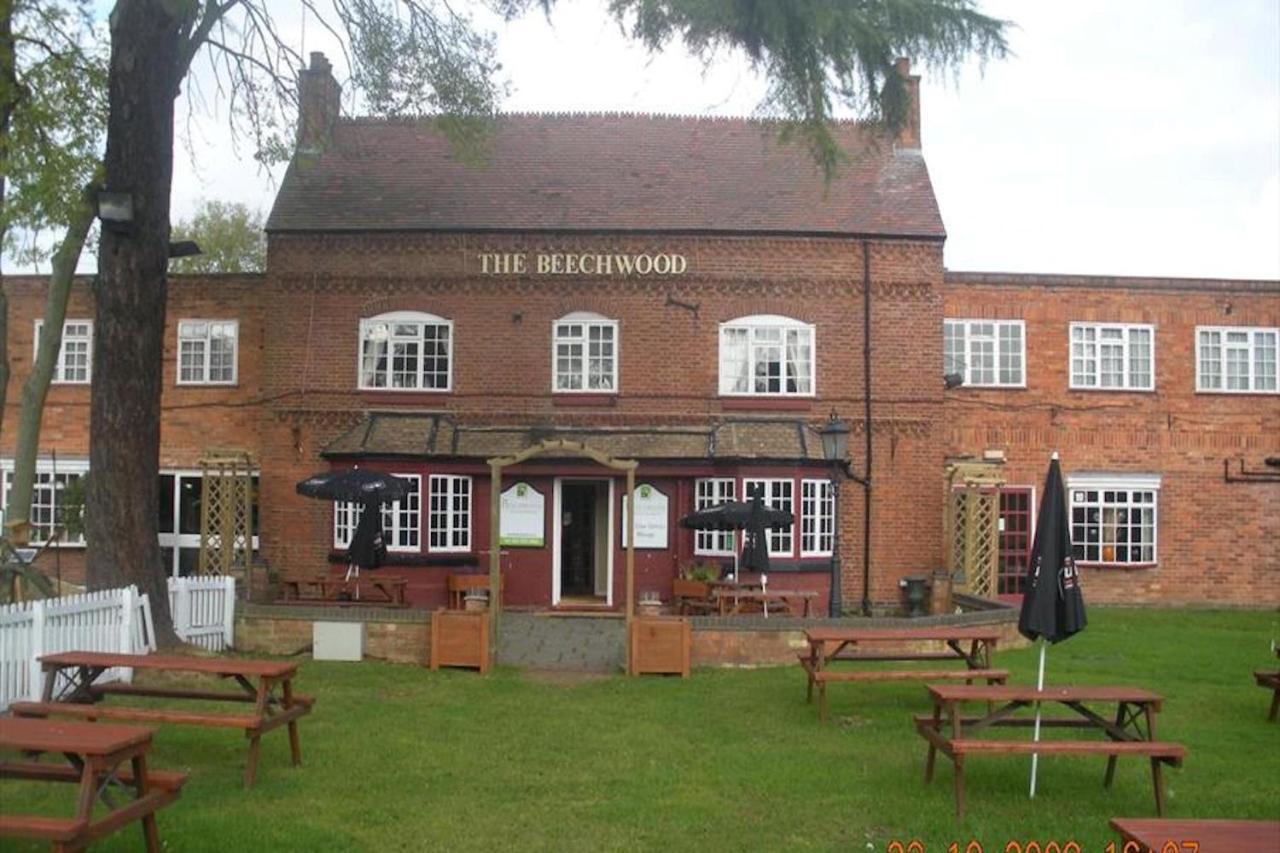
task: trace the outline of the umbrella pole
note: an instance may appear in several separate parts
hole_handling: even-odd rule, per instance
[[[1039,667],[1037,683],[1037,691],[1043,690],[1046,653],[1047,643],[1042,640],[1040,647]],[[1036,786],[1038,763],[1038,753],[1032,753],[1032,761],[1029,797],[1034,798],[1036,790]],[[1037,700],[1036,707],[1036,715],[1034,727],[1033,742],[1039,743],[1040,737],[1041,715],[1041,704]]]

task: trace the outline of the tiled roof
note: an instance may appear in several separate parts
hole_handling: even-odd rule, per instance
[[[789,461],[822,461],[820,437],[800,420],[742,420],[695,427],[556,429],[543,427],[459,426],[449,416],[375,413],[333,440],[323,451],[325,457],[482,458],[513,455],[545,439],[562,439],[581,443],[615,458],[663,460],[755,459]]]
[[[778,141],[779,123],[759,120],[604,114],[579,115],[506,115],[496,118],[484,161],[472,165],[454,158],[446,138],[423,121],[340,119],[324,152],[298,158],[289,166],[267,224],[267,231],[386,230],[543,230],[865,234],[939,238],[946,236],[921,151],[902,149],[855,122],[838,123],[833,131],[849,157],[829,186],[803,144]]]

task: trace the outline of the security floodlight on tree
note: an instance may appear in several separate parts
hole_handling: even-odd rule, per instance
[[[97,207],[97,215],[104,227],[117,231],[131,231],[134,224],[134,211],[133,194],[129,191],[108,190],[104,189],[98,191],[96,199]]]
[[[172,259],[193,256],[202,254],[202,250],[195,241],[185,241],[169,242],[168,257]]]

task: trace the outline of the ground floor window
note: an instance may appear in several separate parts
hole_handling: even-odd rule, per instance
[[[33,483],[30,516],[30,545],[45,546],[53,537],[56,546],[82,547],[85,543],[81,521],[84,500],[81,478],[89,469],[86,461],[68,461],[38,460]],[[7,507],[13,478],[13,460],[6,460],[0,463],[3,468],[3,487],[0,491],[0,514]]]
[[[384,539],[388,552],[416,552],[420,550],[420,516],[421,512],[420,493],[421,476],[417,475],[393,474],[409,483],[406,496],[400,500],[382,505]],[[346,550],[349,546],[363,511],[363,505],[355,502],[336,502],[334,510],[334,550]]]
[[[159,481],[158,522],[159,542],[163,559],[171,575],[175,577],[195,575],[199,568],[200,535],[203,497],[203,475],[198,471],[161,471]],[[258,474],[252,474],[251,479],[252,513],[252,548],[256,553],[259,541]]]
[[[471,550],[471,518],[472,478],[467,476],[441,475],[431,475],[430,481],[429,549],[436,552],[465,552]]]
[[[734,478],[707,478],[695,480],[695,510],[705,509],[735,500],[736,491]],[[694,554],[709,556],[732,556],[735,551],[735,533],[731,531],[700,531],[695,532]]]
[[[802,557],[817,556],[829,556],[833,553],[834,533],[834,494],[829,480],[801,480],[801,539],[800,548]]]
[[[744,479],[744,493],[749,499],[758,493],[766,506],[794,515],[794,497],[795,481],[791,479],[765,478]],[[794,552],[793,528],[770,529],[768,548],[770,556],[791,556]]]
[[[1071,533],[1075,559],[1079,562],[1117,565],[1154,563],[1157,559],[1157,513],[1160,482],[1158,477],[1123,475],[1082,475],[1068,478],[1068,491],[1070,503],[1072,527]]]

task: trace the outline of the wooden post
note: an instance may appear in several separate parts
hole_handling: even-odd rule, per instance
[[[629,674],[635,675],[634,654],[630,646],[634,641],[634,633],[632,629],[634,618],[634,550],[635,528],[635,475],[636,465],[633,464],[626,469],[627,519],[626,566],[626,626],[628,641],[627,657]]]
[[[501,461],[490,460],[490,509],[489,516],[490,524],[489,611],[489,651],[491,663],[496,662],[499,631],[499,616],[502,603],[500,599],[500,552],[501,476],[503,465]]]

